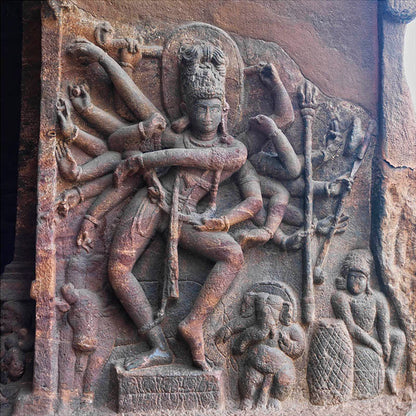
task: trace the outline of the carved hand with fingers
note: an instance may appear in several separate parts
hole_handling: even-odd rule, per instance
[[[345,192],[346,193],[350,192],[352,188],[353,183],[353,179],[347,174],[345,174],[337,178],[329,184],[328,191],[329,196],[336,196],[340,195]]]
[[[146,137],[148,138],[153,136],[162,134],[166,127],[166,121],[164,117],[160,114],[158,113],[154,113],[156,114],[152,114],[150,118],[142,122],[143,126],[143,127]]]
[[[68,93],[72,104],[77,111],[82,114],[86,110],[92,106],[91,99],[89,93],[89,89],[87,84],[82,84],[78,85],[68,85]]]
[[[153,170],[149,170],[151,171],[148,171],[143,175],[146,182],[148,186],[148,195],[152,203],[156,203],[160,202],[164,200],[166,195],[163,187],[155,171]]]
[[[76,127],[73,123],[71,119],[70,109],[69,104],[64,98],[60,97],[56,103],[56,107],[57,115],[60,126],[61,131],[64,141],[68,143],[75,138],[76,134]]]
[[[126,47],[120,49],[120,62],[130,65],[133,67],[141,60],[142,54],[140,50],[140,46],[143,42],[140,40],[129,38],[125,38]]]
[[[304,243],[304,240],[308,234],[307,231],[301,230],[299,230],[286,237],[283,242],[284,246],[285,249],[289,251],[295,251],[301,249]]]
[[[114,180],[114,184],[117,188],[121,183],[123,183],[126,178],[142,170],[143,170],[143,166],[141,157],[141,153],[131,157],[125,160],[120,163],[115,171],[113,176]]]
[[[335,113],[332,117],[328,127],[328,130],[325,137],[325,142],[326,146],[323,150],[324,154],[324,162],[328,162],[330,160],[334,159],[339,155],[344,143],[339,120],[338,116]]]
[[[67,49],[67,53],[80,63],[86,65],[96,62],[99,62],[101,58],[105,57],[105,52],[101,48],[97,46],[85,39],[78,39],[69,45]]]
[[[228,229],[227,225],[224,219],[222,217],[220,218],[203,218],[202,221],[202,225],[194,225],[194,228],[198,230],[199,231],[223,231]]]
[[[60,173],[64,179],[71,181],[77,181],[81,174],[82,170],[73,157],[66,143],[58,140],[55,152],[56,157]]]
[[[81,227],[76,240],[78,246],[82,248],[87,252],[89,252],[93,247],[93,239],[95,232],[96,225],[87,219],[86,219],[82,222]]]
[[[261,63],[258,65],[259,69],[259,76],[262,83],[269,89],[273,89],[276,85],[276,84],[280,82],[280,77],[278,72],[274,65],[270,63]]]
[[[326,140],[333,140],[340,136],[341,134],[340,129],[340,125],[339,120],[337,115],[333,115],[331,119],[326,137]]]
[[[326,235],[329,233],[334,221],[334,215],[330,215],[316,222],[315,227],[315,232],[318,234],[322,235]],[[349,216],[342,215],[340,219],[338,221],[335,227],[335,233],[337,234],[345,232],[348,225]]]
[[[68,212],[72,209],[76,207],[81,201],[80,194],[77,189],[73,188],[72,189],[66,190],[58,197],[57,202],[57,206],[56,206],[58,214],[63,217],[67,216]]]
[[[256,130],[265,135],[268,136],[278,131],[278,128],[273,120],[269,117],[261,114],[256,116],[249,119],[249,124],[252,129]]]

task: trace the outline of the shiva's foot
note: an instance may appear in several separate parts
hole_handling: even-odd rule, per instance
[[[258,228],[254,229],[248,230],[240,232],[236,238],[238,242],[243,250],[251,248],[256,246],[265,244],[266,242],[270,240],[272,236],[271,236],[270,232],[262,228]]]
[[[202,325],[198,323],[192,323],[186,319],[180,323],[178,329],[180,333],[184,339],[188,344],[191,350],[193,362],[195,366],[205,371],[210,371],[211,369],[210,365],[207,362],[205,356],[204,343]]]
[[[129,371],[132,370],[140,369],[154,366],[170,364],[173,360],[173,355],[169,350],[165,350],[157,347],[147,352],[142,353],[136,357],[128,359],[125,359],[124,364],[125,369]]]

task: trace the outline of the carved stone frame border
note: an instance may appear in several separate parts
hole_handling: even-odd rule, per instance
[[[56,184],[57,180],[57,166],[55,157],[56,117],[55,100],[60,89],[61,77],[62,26],[62,10],[59,5],[53,10],[43,1],[41,12],[42,21],[41,36],[41,91],[40,128],[38,158],[38,190],[36,252],[36,265],[35,272],[36,278],[31,287],[31,296],[36,302],[36,334],[33,379],[33,402],[37,403],[31,410],[37,410],[39,415],[52,413],[58,385],[58,343],[56,327],[56,312],[55,303],[56,281],[56,258],[54,212]]]
[[[56,277],[54,208],[57,177],[57,166],[55,158],[56,117],[55,102],[61,84],[62,16],[66,7],[64,1],[51,0],[42,3],[42,53],[40,127],[38,161],[38,190],[36,252],[36,280],[32,283],[31,297],[36,300],[36,336],[32,395],[26,400],[22,397],[15,410],[17,414],[53,414],[58,384],[58,346],[55,303]],[[403,42],[406,24],[416,16],[416,7],[411,0],[386,0],[379,3],[379,14],[380,32],[379,36],[380,56],[379,140],[377,144],[377,157],[374,163],[375,182],[372,188],[372,244],[380,277],[388,290],[389,286],[389,273],[384,231],[391,207],[389,205],[387,184],[394,178],[400,180],[404,171],[415,177],[416,161],[407,165],[397,166],[390,138],[398,136],[397,125],[412,135],[410,123],[403,116],[402,109],[408,103],[403,95],[398,99],[399,91],[406,91],[405,80],[396,76],[397,72],[403,73]],[[416,389],[416,358],[416,348],[415,319],[409,312],[410,295],[405,303],[390,292],[394,303],[406,332],[410,348],[409,375],[413,381],[413,389]],[[408,155],[416,155],[416,141]]]

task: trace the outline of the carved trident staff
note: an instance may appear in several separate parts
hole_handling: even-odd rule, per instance
[[[315,306],[313,276],[313,271],[311,247],[311,234],[313,214],[313,189],[312,166],[312,126],[317,103],[318,90],[311,82],[307,81],[300,88],[298,92],[299,99],[299,103],[304,124],[304,180],[305,184],[304,193],[304,210],[305,214],[304,225],[305,237],[304,241],[303,260],[304,275],[302,304],[303,320],[308,324],[314,321]]]

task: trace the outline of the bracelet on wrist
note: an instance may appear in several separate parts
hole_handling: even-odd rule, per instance
[[[283,132],[276,126],[273,132],[267,136],[270,138],[275,137],[279,136],[277,135]]]
[[[141,153],[136,156],[137,163],[138,161],[139,169],[144,171],[145,167],[143,159],[143,154]]]
[[[142,120],[141,122],[139,122],[137,127],[139,132],[142,139],[145,139],[146,138],[146,134]]]
[[[221,216],[221,218],[224,223],[224,227],[223,231],[228,232],[231,226],[229,221],[227,217],[225,216]]]
[[[134,66],[130,63],[126,62],[121,61],[123,62],[120,62],[120,66],[122,67],[129,68],[133,70],[134,70]]]
[[[94,107],[93,103],[92,105],[91,103],[90,105],[78,112],[82,115],[86,115],[85,114],[91,113]]]
[[[83,217],[87,220],[94,224],[96,228],[98,226],[100,222],[94,217],[88,214],[87,214]]]
[[[100,58],[99,56],[97,63],[98,61],[98,64],[102,65],[103,62],[102,61],[105,57],[107,55],[103,50],[101,54],[100,53]]]
[[[80,187],[76,186],[73,188],[78,192],[80,200],[79,201],[80,203],[84,201],[85,199],[85,198]]]
[[[77,171],[75,179],[76,181],[80,181],[80,180],[82,173],[82,168],[81,166],[77,166]]]
[[[263,230],[265,230],[269,235],[269,239],[272,239],[274,235],[274,233],[269,227],[265,226],[264,225]]]
[[[70,144],[76,140],[79,134],[79,128],[76,126],[74,126],[73,130],[69,138],[66,140],[68,144]]]

